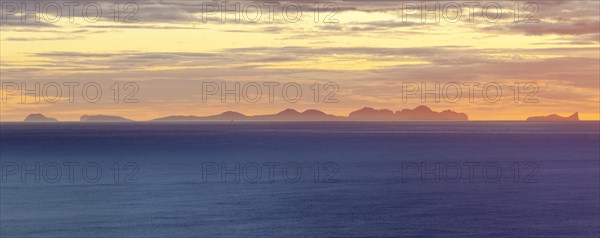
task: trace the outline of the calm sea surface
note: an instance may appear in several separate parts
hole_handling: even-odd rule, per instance
[[[492,122],[425,122],[369,123],[333,122],[329,123],[131,123],[111,124],[67,123],[45,124],[2,123],[0,131],[0,237],[162,237],[520,237],[600,237],[600,128],[598,122],[558,123]]]

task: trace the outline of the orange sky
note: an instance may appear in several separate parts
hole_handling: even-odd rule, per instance
[[[559,114],[565,116],[578,112],[583,120],[600,120],[600,46],[599,1],[540,1],[535,4],[537,11],[530,12],[534,7],[521,1],[518,15],[514,10],[514,2],[497,2],[503,14],[496,20],[489,6],[496,6],[494,2],[483,2],[472,8],[459,1],[451,2],[462,6],[460,19],[456,21],[457,9],[440,0],[439,11],[428,12],[422,19],[420,10],[410,10],[415,6],[402,1],[336,1],[329,5],[321,3],[319,16],[315,15],[313,1],[282,2],[273,6],[271,16],[265,7],[258,21],[251,4],[264,7],[264,1],[239,2],[245,11],[223,15],[201,1],[168,0],[159,2],[146,1],[131,5],[121,2],[118,23],[114,18],[114,2],[82,1],[70,20],[67,7],[62,6],[63,16],[57,19],[47,1],[37,1],[51,13],[41,12],[39,24],[30,13],[23,22],[19,13],[8,14],[15,9],[5,7],[2,18],[0,54],[1,60],[0,121],[17,121],[32,113],[42,113],[60,120],[78,120],[82,114],[101,114],[118,115],[138,120],[146,120],[169,115],[209,115],[231,110],[251,115],[273,113],[288,108],[317,109],[341,116],[365,106],[398,110],[425,104],[437,110],[448,109],[467,113],[472,120],[521,120],[533,115]],[[94,4],[102,9],[102,17],[93,22],[79,14],[82,7]],[[231,90],[222,103],[221,94],[225,87]],[[36,1],[18,1],[35,8]],[[435,9],[435,2],[429,1],[425,7]],[[207,85],[218,85],[217,91],[210,91]],[[297,99],[298,85],[303,92]],[[95,99],[99,87],[102,96]],[[503,93],[497,99],[498,87]],[[22,93],[23,85],[30,93]],[[232,2],[227,9],[236,9]],[[473,18],[467,17],[473,8]],[[488,7],[484,14],[481,6]]]

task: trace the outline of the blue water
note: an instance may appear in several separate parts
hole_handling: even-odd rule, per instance
[[[44,124],[2,123],[0,133],[0,179],[0,237],[7,237],[371,237],[598,237],[600,233],[600,128],[598,122],[563,123],[479,122],[333,123],[227,123],[167,124],[145,123],[101,124],[72,123]],[[66,164],[74,165],[72,174]]]

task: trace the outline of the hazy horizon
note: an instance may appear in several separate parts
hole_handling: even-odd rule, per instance
[[[557,114],[543,115],[532,115],[526,118],[519,120],[475,120],[469,119],[463,120],[433,119],[424,119],[420,120],[416,119],[404,119],[400,118],[390,119],[365,119],[353,118],[351,114],[367,109],[371,109],[377,111],[384,111],[389,110],[396,114],[403,110],[411,111],[415,109],[406,109],[394,110],[383,108],[366,107],[350,112],[344,115],[338,115],[330,114],[327,112],[314,109],[308,109],[303,111],[292,108],[288,108],[278,111],[266,114],[259,114],[251,115],[235,111],[225,111],[217,114],[201,115],[188,114],[166,115],[148,120],[134,120],[121,115],[93,114],[83,114],[76,120],[65,120],[41,113],[33,113],[29,114],[22,119],[35,115],[40,115],[52,119],[56,119],[60,122],[80,122],[80,118],[88,116],[97,117],[107,116],[130,120],[132,122],[149,122],[170,117],[192,117],[204,119],[208,122],[213,121],[228,121],[228,120],[240,122],[247,121],[270,121],[256,117],[271,116],[276,116],[287,111],[302,113],[313,111],[322,113],[328,117],[336,117],[335,121],[363,121],[367,122],[372,121],[394,121],[398,122],[407,121],[436,121],[440,122],[459,121],[527,121],[528,118],[533,117],[547,117]],[[239,120],[218,118],[218,117],[228,113],[235,113],[246,118]],[[424,105],[418,107],[425,107],[429,109],[434,113],[439,113],[443,110],[436,110]],[[448,111],[452,113],[465,114],[461,112],[456,112],[450,109],[445,109],[442,111]],[[294,118],[287,120],[277,119],[269,120],[272,121],[294,121]],[[569,115],[557,115],[561,117],[566,118],[575,114],[579,114],[576,112]],[[21,122],[24,120],[15,120],[13,121],[1,121],[4,122]],[[581,120],[580,117],[578,121],[599,121],[597,120]],[[370,116],[377,116],[376,114],[371,112]],[[210,117],[217,117],[217,118],[211,120]],[[326,120],[317,120],[316,121],[328,121]]]

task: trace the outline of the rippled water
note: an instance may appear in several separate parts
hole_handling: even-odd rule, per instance
[[[138,123],[104,124],[71,123],[39,124],[2,123],[0,133],[0,161],[2,165],[0,191],[0,237],[337,237],[507,237],[598,237],[600,233],[600,131],[598,122],[560,123],[488,122],[412,122],[382,123],[333,122],[329,123]]]

